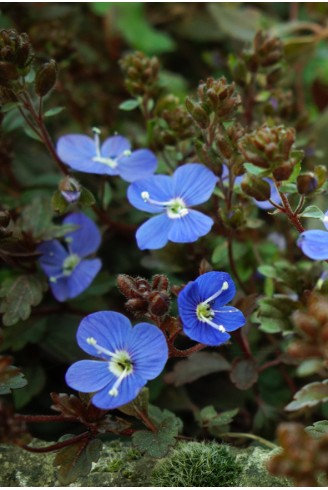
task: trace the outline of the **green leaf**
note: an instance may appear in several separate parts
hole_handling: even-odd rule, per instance
[[[36,318],[32,317],[27,320],[19,322],[9,328],[5,329],[3,333],[3,341],[0,346],[0,351],[4,352],[9,349],[11,349],[15,352],[20,350],[25,347],[29,343],[37,343],[41,338],[46,330],[47,322],[46,318]]]
[[[69,205],[66,200],[62,195],[60,191],[56,190],[53,195],[51,199],[51,204],[54,211],[60,214],[63,214],[68,209]]]
[[[259,272],[266,277],[275,279],[279,279],[279,275],[277,271],[273,266],[266,265],[262,265],[258,267],[258,272]]]
[[[327,435],[328,433],[328,420],[321,420],[323,421],[318,421],[316,422],[312,425],[305,428],[306,431],[312,436],[316,439],[320,439],[323,435]]]
[[[142,420],[140,414],[144,414],[148,415],[149,392],[148,388],[143,388],[138,395],[133,401],[129,403],[119,407],[119,410],[127,415],[133,416]]]
[[[290,411],[295,411],[307,407],[312,407],[317,405],[320,403],[328,401],[328,379],[320,382],[314,382],[306,385],[300,390],[294,394],[294,400],[285,407],[285,410]]]
[[[120,31],[122,36],[132,48],[142,51],[148,55],[160,54],[166,52],[173,51],[175,44],[169,34],[160,31],[154,28],[147,20],[145,13],[145,8],[143,2],[130,2],[129,4],[113,2],[109,4],[107,9],[115,21],[115,25]]]
[[[133,444],[142,452],[151,457],[160,458],[166,455],[170,447],[174,446],[176,442],[176,437],[179,431],[179,422],[177,418],[167,417],[157,426],[157,432],[145,431],[138,431],[133,434],[132,439]]]
[[[137,99],[130,99],[123,102],[119,105],[119,109],[126,111],[131,111],[135,109],[140,106],[140,103],[141,101]]]
[[[0,289],[0,298],[2,298],[0,305],[0,312],[3,313],[3,325],[8,326],[13,325],[20,320],[25,320],[31,315],[31,307],[38,305],[41,301],[43,296],[43,292],[47,290],[47,284],[44,278],[37,274],[23,275],[17,277],[13,277],[5,279]]]
[[[9,394],[13,389],[21,388],[27,384],[27,380],[25,378],[23,373],[16,367],[11,364],[12,360],[11,356],[0,356],[0,395]]]
[[[23,116],[22,116],[17,108],[13,108],[13,109],[6,113],[2,121],[2,130],[6,133],[8,133],[17,129],[23,126],[25,121],[24,120]]]
[[[35,396],[39,394],[44,387],[46,382],[46,377],[44,369],[41,365],[37,365],[33,366],[29,366],[23,370],[27,380],[27,384],[23,387],[13,393],[14,400],[16,409],[20,410],[23,407]]]
[[[166,383],[174,384],[174,386],[180,386],[194,381],[202,377],[212,373],[226,371],[230,369],[230,363],[221,355],[217,353],[201,352],[192,354],[187,360],[184,360],[176,363],[172,372],[166,374],[164,377]]]
[[[106,210],[112,199],[112,190],[110,184],[106,181],[104,184],[102,196],[102,208]]]
[[[90,191],[86,188],[82,186],[81,187],[81,193],[79,201],[79,204],[86,207],[90,207],[94,205],[96,201],[94,196],[91,191]]]
[[[207,428],[211,435],[217,436],[221,433],[229,431],[229,425],[232,421],[236,414],[238,413],[239,409],[234,409],[226,411],[219,413],[215,410],[214,406],[207,406],[202,409],[198,417],[200,421],[202,426]]]
[[[314,375],[319,372],[323,367],[324,369],[324,360],[322,359],[307,359],[301,362],[301,363],[297,368],[296,373],[298,377],[305,377],[309,376]]]
[[[304,218],[315,218],[323,220],[325,216],[325,215],[318,207],[314,205],[310,205],[309,207],[308,205],[300,215],[301,216]]]
[[[44,117],[51,117],[56,115],[63,111],[66,108],[64,107],[55,107],[48,110],[44,113]]]
[[[278,294],[270,297],[261,298],[258,302],[259,307],[257,311],[255,320],[260,323],[259,329],[267,333],[277,333],[292,330],[292,325],[289,318],[292,312],[300,306],[299,302],[292,300],[289,296]]]
[[[88,475],[92,467],[92,463],[98,461],[102,447],[102,442],[98,439],[91,439],[86,438],[79,442],[62,449],[57,453],[53,464],[58,467],[58,479],[61,485],[68,485],[74,482],[77,478]],[[68,435],[60,439],[60,441],[73,437],[73,435]]]
[[[251,174],[253,175],[260,176],[264,176],[268,174],[268,172],[267,170],[263,170],[263,168],[258,167],[251,163],[244,163],[243,165],[246,171]]]
[[[257,365],[254,361],[247,359],[236,359],[233,363],[231,372],[230,373],[230,379],[238,389],[243,390],[247,390],[257,382],[258,378],[258,372]]]
[[[42,140],[40,136],[29,126],[25,125],[27,126],[24,126],[24,131],[27,136],[34,140],[39,141],[37,142],[42,142]]]
[[[261,28],[263,21],[263,17],[259,10],[250,7],[238,6],[232,5],[228,3],[221,3],[215,2],[209,4],[208,8],[218,26],[219,30],[234,39],[251,42],[255,35],[257,30]]]

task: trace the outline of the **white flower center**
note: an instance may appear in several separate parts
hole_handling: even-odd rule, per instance
[[[81,259],[77,254],[69,254],[65,259],[62,265],[62,273],[56,276],[51,276],[49,281],[55,283],[57,280],[65,277],[69,277],[73,272],[77,265],[80,263]]]
[[[133,363],[130,354],[125,350],[119,350],[112,352],[105,348],[101,347],[93,337],[86,338],[87,344],[94,346],[98,354],[104,354],[110,357],[110,361],[108,363],[108,367],[109,371],[115,375],[117,379],[112,387],[109,391],[108,394],[115,397],[119,395],[119,388],[124,378],[131,374],[133,371]]]
[[[219,290],[204,301],[198,304],[196,310],[196,314],[197,318],[200,322],[205,323],[209,325],[213,328],[223,333],[227,332],[226,331],[223,325],[219,325],[214,322],[213,319],[215,317],[215,313],[219,313],[219,310],[213,310],[210,303],[222,294],[222,292],[228,289],[229,285],[227,281],[224,281],[221,288]],[[232,313],[235,310],[231,310]]]
[[[141,194],[142,199],[150,204],[166,208],[166,213],[170,219],[178,219],[183,217],[187,215],[189,211],[187,207],[182,198],[178,197],[172,199],[168,201],[163,201],[163,202],[152,199],[147,191],[143,191]]]
[[[100,145],[100,130],[97,128],[93,128],[94,138],[96,149],[96,156],[93,157],[92,160],[98,163],[101,163],[113,169],[117,168],[118,164],[117,160],[123,156],[128,156],[132,155],[130,150],[125,150],[120,154],[119,155],[114,157],[114,158],[107,157],[103,157],[101,154]]]

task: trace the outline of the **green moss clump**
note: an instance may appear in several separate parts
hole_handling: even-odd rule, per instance
[[[164,459],[158,461],[153,470],[150,477],[151,484],[154,486],[169,487],[203,487],[238,486],[238,481],[241,471],[241,467],[236,461],[236,457],[229,449],[229,447],[215,443],[205,443],[190,442],[186,443],[181,443]]]

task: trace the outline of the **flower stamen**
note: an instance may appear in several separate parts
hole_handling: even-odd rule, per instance
[[[111,357],[115,356],[115,353],[114,353],[110,351],[105,348],[101,347],[93,337],[88,337],[86,340],[87,343],[92,346],[96,349],[98,354],[105,354]]]
[[[181,218],[187,215],[190,212],[182,199],[178,197],[167,201],[158,201],[150,198],[150,194],[146,191],[142,191],[141,194],[142,199],[146,202],[153,205],[158,206],[165,207],[167,214],[169,218],[174,219]]]
[[[115,397],[118,396],[119,392],[118,389],[120,386],[124,378],[129,374],[128,372],[128,368],[126,367],[122,372],[116,381],[113,386],[109,391],[108,394]]]
[[[209,303],[214,300],[221,295],[223,291],[227,290],[229,287],[229,285],[227,281],[224,281],[222,285],[222,286],[219,291],[218,291],[208,298],[202,303],[206,304]]]

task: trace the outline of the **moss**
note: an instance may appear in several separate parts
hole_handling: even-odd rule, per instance
[[[181,443],[171,452],[169,456],[161,460],[156,464],[154,469],[151,474],[150,481],[153,486],[172,487],[204,487],[235,486],[239,485],[239,476],[241,472],[241,466],[236,461],[236,456],[231,452],[227,446],[214,443],[206,443],[189,442],[187,443]]]
[[[267,462],[270,458],[278,450],[269,450],[258,447],[252,447],[245,449],[232,449],[236,455],[237,461],[242,467],[242,471],[238,482],[238,486],[243,487],[281,487],[292,486],[291,482],[284,478],[272,476],[267,469]]]

